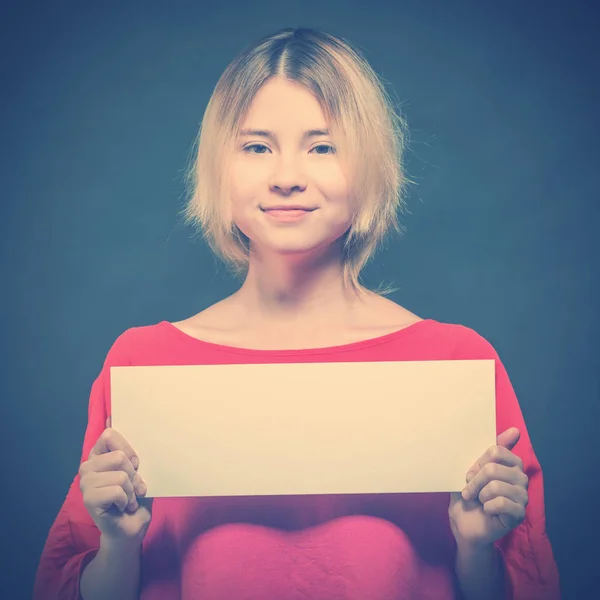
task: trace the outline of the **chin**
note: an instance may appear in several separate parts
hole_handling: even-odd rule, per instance
[[[333,250],[340,247],[347,228],[340,227],[335,230],[320,231],[300,229],[295,230],[291,228],[283,228],[278,231],[266,231],[262,229],[253,231],[248,228],[244,233],[251,241],[251,248],[266,255],[299,256],[314,253],[320,254],[329,249]]]
[[[259,244],[255,244],[262,252],[268,255],[284,256],[291,258],[295,256],[299,258],[309,255],[320,255],[334,249],[334,243],[337,248],[336,239],[327,239],[325,240],[295,240],[288,240],[284,243],[264,242]]]
[[[293,244],[288,244],[284,245],[261,245],[260,248],[263,253],[275,255],[288,256],[298,255],[299,256],[319,251],[323,246],[319,245]]]

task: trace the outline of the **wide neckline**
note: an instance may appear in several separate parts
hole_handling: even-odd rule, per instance
[[[193,336],[185,332],[171,322],[162,320],[158,325],[167,330],[172,334],[188,343],[228,353],[261,356],[296,356],[320,354],[329,354],[357,350],[389,342],[414,332],[427,324],[436,323],[434,319],[423,319],[392,332],[375,337],[339,345],[313,348],[289,349],[257,349],[226,345],[207,341]]]

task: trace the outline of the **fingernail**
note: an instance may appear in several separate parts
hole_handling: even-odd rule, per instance
[[[468,489],[466,487],[462,492],[462,496],[464,500],[469,500],[470,498],[470,493]]]
[[[147,489],[144,483],[142,483],[138,485],[137,489],[138,495],[144,495],[147,490]]]
[[[131,462],[134,468],[137,469],[139,465],[139,460],[136,455],[135,457],[132,457]]]

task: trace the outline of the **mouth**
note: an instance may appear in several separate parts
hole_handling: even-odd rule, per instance
[[[317,209],[316,207],[312,208],[308,207],[287,205],[285,206],[260,207],[263,212],[268,212],[275,211],[279,212],[292,211],[298,211],[311,212]]]
[[[304,218],[308,218],[308,215],[316,210],[316,208],[296,207],[286,206],[285,208],[271,207],[265,209],[261,208],[262,211],[270,220],[282,223],[291,223],[302,220]]]

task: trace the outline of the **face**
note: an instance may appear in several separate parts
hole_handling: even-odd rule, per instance
[[[242,127],[242,134],[237,141],[232,163],[231,188],[233,219],[241,231],[249,238],[253,251],[282,255],[299,254],[327,249],[347,231],[351,223],[351,211],[348,185],[339,160],[322,110],[316,98],[300,84],[280,79],[272,79],[261,88],[254,98]]]

